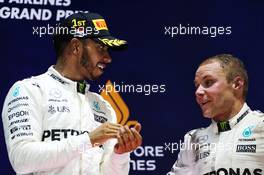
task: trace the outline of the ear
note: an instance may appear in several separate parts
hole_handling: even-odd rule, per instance
[[[232,88],[236,90],[241,89],[242,89],[244,85],[244,81],[240,76],[236,76],[233,81]]]
[[[71,51],[74,55],[79,55],[81,53],[82,49],[82,45],[81,41],[75,38],[71,39],[70,43],[70,47]]]

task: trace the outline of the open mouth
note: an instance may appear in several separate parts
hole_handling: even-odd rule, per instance
[[[203,102],[202,105],[204,105],[209,102]]]
[[[103,71],[106,67],[106,64],[99,62],[99,64],[98,62],[96,66]]]
[[[205,101],[207,102],[202,102],[201,105],[203,107],[209,103],[211,101]]]

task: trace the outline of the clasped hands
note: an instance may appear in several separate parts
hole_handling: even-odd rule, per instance
[[[142,144],[142,136],[140,135],[141,125],[140,123],[137,123],[134,127],[130,128],[127,125],[123,126],[119,124],[117,124],[106,122],[97,128],[93,131],[89,133],[90,140],[93,146],[94,145],[100,145],[107,141],[109,139],[116,138],[118,142],[115,144],[114,148],[114,152],[118,154],[120,154],[132,151]]]

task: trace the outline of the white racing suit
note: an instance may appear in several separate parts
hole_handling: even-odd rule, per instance
[[[173,166],[171,172],[167,173],[167,175],[264,175],[264,114],[258,111],[251,111],[245,102],[239,113],[227,122],[217,123],[213,121],[211,125],[204,129],[199,129],[193,130],[187,133],[184,138],[184,143],[180,152],[178,155],[178,159]]]
[[[116,140],[112,139],[108,141],[103,145],[93,147],[90,141],[88,133],[94,130],[99,126],[106,121],[116,123],[116,116],[114,111],[110,104],[99,95],[89,91],[89,85],[85,83],[80,83],[74,82],[62,76],[51,66],[46,73],[32,78],[16,82],[10,90],[5,100],[2,115],[6,142],[9,158],[13,168],[18,174],[49,175],[124,175],[129,173],[129,162],[130,160],[129,153],[121,154],[115,154],[113,150]]]

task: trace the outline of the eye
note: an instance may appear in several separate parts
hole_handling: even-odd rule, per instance
[[[203,84],[205,85],[202,85],[206,88],[211,87],[215,82],[215,80],[207,79],[209,80],[205,80]]]
[[[108,47],[100,44],[99,44],[96,46],[99,52],[103,52],[107,51]]]
[[[195,82],[194,81],[194,85],[196,89],[198,88],[199,84]]]
[[[104,46],[100,44],[98,44],[97,47],[99,50],[103,50]]]

